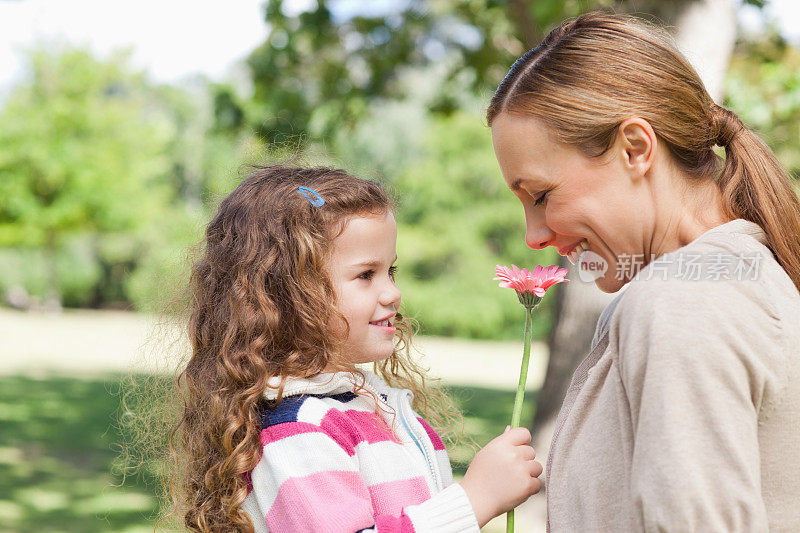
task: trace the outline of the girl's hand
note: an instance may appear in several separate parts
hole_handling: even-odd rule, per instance
[[[518,506],[541,489],[541,483],[538,477],[542,473],[543,467],[535,458],[535,452],[530,445],[531,435],[528,429],[519,427],[508,430],[491,441],[475,455],[463,479],[460,484],[467,495],[477,519],[479,527],[483,527],[491,519]]]

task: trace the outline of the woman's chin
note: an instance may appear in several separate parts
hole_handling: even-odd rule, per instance
[[[606,274],[596,279],[595,282],[596,286],[603,292],[608,293],[616,293],[626,284],[625,280],[617,279],[614,273],[606,272]]]

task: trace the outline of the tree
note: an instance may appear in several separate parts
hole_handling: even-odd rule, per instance
[[[399,100],[406,96],[400,81],[406,71],[437,65],[444,71],[438,90],[427,103],[431,111],[449,113],[459,108],[459,97],[465,90],[475,94],[484,94],[492,92],[515,59],[527,50],[537,45],[550,29],[563,20],[593,9],[604,9],[648,15],[655,20],[673,24],[694,0],[471,0],[411,0],[386,4],[384,8],[366,5],[350,13],[341,2],[318,0],[313,7],[298,14],[290,13],[284,0],[270,0],[265,7],[265,21],[271,29],[266,41],[250,55],[248,62],[254,84],[255,97],[248,107],[223,94],[217,103],[228,116],[245,118],[234,123],[252,125],[267,142],[281,142],[294,137],[326,141],[338,128],[354,126],[367,110],[369,102],[379,99]],[[763,0],[745,0],[759,6]]]
[[[427,104],[431,111],[449,113],[459,108],[459,97],[465,90],[478,94],[492,91],[513,61],[527,49],[535,45],[550,27],[564,18],[596,7],[613,7],[622,3],[609,0],[556,1],[486,0],[464,2],[460,0],[411,0],[390,4],[384,10],[365,6],[360,12],[348,13],[335,1],[317,0],[315,7],[291,17],[283,0],[269,0],[265,10],[265,19],[271,30],[265,42],[248,59],[255,90],[252,106],[239,106],[230,98],[221,98],[218,103],[230,115],[245,116],[267,142],[280,142],[297,135],[312,140],[327,140],[338,128],[354,126],[367,110],[369,102],[379,99],[399,100],[406,96],[400,81],[408,70],[441,65],[445,68],[439,88]]]
[[[123,235],[159,212],[168,194],[156,181],[168,171],[165,148],[172,126],[149,106],[146,83],[142,75],[130,71],[125,54],[119,54],[106,62],[98,61],[82,50],[67,49],[55,55],[40,47],[29,54],[29,79],[12,92],[0,113],[0,220],[0,245],[43,247],[46,251],[48,275],[48,298],[56,307],[60,302],[55,255],[65,236],[83,232],[103,232],[106,236]]]

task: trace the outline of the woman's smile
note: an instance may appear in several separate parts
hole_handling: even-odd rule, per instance
[[[579,255],[584,251],[589,250],[589,244],[588,240],[584,239],[577,243],[561,250],[559,250],[559,254],[567,257],[571,264],[576,264]]]

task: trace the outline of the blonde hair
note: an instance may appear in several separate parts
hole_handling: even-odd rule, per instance
[[[800,291],[800,203],[789,176],[769,147],[732,112],[714,104],[697,73],[677,49],[669,35],[663,30],[631,16],[592,12],[566,21],[547,35],[541,44],[517,60],[494,94],[487,112],[488,125],[502,112],[531,116],[540,120],[563,142],[577,147],[590,156],[601,156],[612,144],[620,123],[633,115],[647,120],[682,170],[694,180],[713,176],[722,194],[726,215],[730,218],[742,218],[756,223],[765,230],[770,248],[795,285]],[[714,145],[724,147],[726,157],[723,164],[714,150]]]

